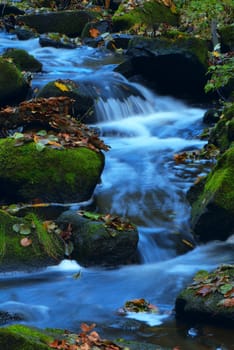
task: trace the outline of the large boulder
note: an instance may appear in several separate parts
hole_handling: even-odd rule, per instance
[[[29,14],[21,16],[19,16],[19,20],[24,22],[28,26],[35,29],[39,33],[41,34],[50,32],[54,32],[58,33],[65,34],[70,37],[75,37],[80,36],[85,24],[94,19],[94,15],[90,12],[86,11],[82,11],[76,10],[78,11],[64,11],[44,13],[33,14]]]
[[[234,300],[233,296],[234,276],[234,265],[224,265],[209,273],[203,270],[197,273],[194,278],[194,282],[188,286],[177,296],[175,304],[176,317],[179,319],[187,320],[195,322],[198,321],[219,322],[219,324],[225,324],[229,327],[234,327]]]
[[[0,198],[4,199],[8,202],[17,201],[27,202],[37,198],[45,202],[70,202],[74,201],[78,202],[90,199],[96,186],[99,181],[104,165],[104,156],[102,152],[97,152],[85,147],[57,149],[46,147],[43,149],[38,149],[38,145],[34,142],[26,143],[20,146],[16,146],[16,140],[8,138],[0,140],[0,181],[1,185],[0,192]]]
[[[139,237],[136,227],[123,219],[120,218],[117,220],[109,215],[102,215],[86,212],[82,215],[78,212],[70,210],[61,214],[57,221],[59,225],[64,224],[66,225],[70,224],[72,228],[72,240],[74,247],[71,256],[72,258],[77,260],[80,264],[87,266],[99,265],[110,266],[115,266],[136,261],[137,255],[137,246]]]
[[[27,271],[43,267],[50,265],[54,265],[61,261],[64,257],[64,244],[61,238],[53,232],[48,233],[41,220],[36,215],[31,213],[24,217],[18,217],[10,215],[7,211],[0,210],[0,220],[1,224],[0,235],[1,248],[0,249],[0,271],[4,272],[7,271]]]
[[[208,50],[207,43],[200,39],[191,37],[187,35],[177,35],[174,37],[148,38],[144,37],[135,37],[129,42],[129,46],[126,54],[128,58],[125,62],[119,65],[115,70],[130,79],[136,76],[140,76],[151,88],[155,89],[158,93],[170,95],[181,98],[205,98],[204,87],[207,81],[206,75],[208,64]]]
[[[25,99],[30,90],[30,86],[28,84],[25,80],[20,70],[12,63],[1,57],[0,58],[0,107],[19,102]]]
[[[233,180],[234,166],[234,147],[232,146],[219,158],[217,163],[208,176],[202,181],[191,188],[188,194],[188,198],[190,201],[192,206],[191,215],[191,225],[195,235],[199,237],[200,241],[205,242],[212,240],[226,240],[234,231],[234,184]]]

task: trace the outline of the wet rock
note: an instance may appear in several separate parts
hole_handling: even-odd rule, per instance
[[[74,49],[78,46],[76,44],[68,41],[69,40],[65,41],[58,35],[58,38],[55,38],[55,34],[52,38],[51,34],[50,36],[46,35],[41,35],[39,39],[39,43],[41,47],[50,47],[61,48],[70,49]]]
[[[19,20],[24,22],[28,26],[35,29],[40,34],[52,32],[64,34],[70,37],[75,37],[80,36],[83,29],[86,23],[87,23],[93,19],[93,15],[86,11],[62,11],[58,12],[42,13],[36,14],[32,14],[21,16],[19,16]]]
[[[32,39],[38,37],[38,34],[34,32],[36,31],[34,31],[29,29],[19,27],[15,27],[14,30],[14,32],[19,40],[27,40]]]
[[[82,119],[83,122],[88,122],[93,119],[94,109],[94,102],[93,98],[88,95],[82,87],[82,86],[71,80],[64,80],[60,79],[55,81],[50,82],[40,89],[37,95],[37,99],[42,97],[47,98],[51,97],[66,96],[74,100],[73,109],[69,112],[78,119]]]
[[[71,224],[72,228],[72,240],[74,245],[74,249],[72,253],[72,258],[77,260],[81,264],[87,266],[99,265],[110,266],[116,266],[136,261],[137,255],[138,233],[136,228],[118,230],[117,228],[114,228],[102,221],[87,218],[72,210],[64,212],[56,221],[60,224]]]
[[[148,84],[151,88],[155,89],[158,93],[170,95],[181,98],[205,98],[204,87],[207,81],[207,75],[206,77],[208,58],[208,50],[206,42],[200,39],[192,38],[185,35],[181,37],[169,38],[155,38],[135,37],[129,42],[129,46],[126,54],[128,58],[125,62],[120,65],[114,70],[124,75],[129,79],[135,76],[141,76]]]
[[[16,147],[15,139],[8,138],[0,140],[0,181],[2,185],[0,191],[0,197],[9,203],[18,201],[27,202],[37,198],[44,202],[78,202],[90,199],[96,186],[99,182],[104,165],[104,157],[103,153],[94,151],[85,147],[81,147],[64,149],[54,149],[46,146],[43,150],[38,149],[36,143],[30,142]]]
[[[15,104],[25,99],[29,93],[31,89],[27,82],[25,80],[21,72],[13,63],[9,62],[0,56],[0,107],[9,104]]]
[[[211,172],[203,182],[202,184],[194,185],[190,190],[189,198],[192,199],[191,225],[195,235],[199,237],[200,241],[205,242],[216,239],[221,240],[226,240],[234,231],[234,185],[233,181],[234,163],[234,147],[230,147],[219,159],[216,165]]]
[[[208,109],[205,113],[203,118],[203,122],[206,124],[212,124],[218,122],[220,117],[222,113],[222,111],[216,108],[210,108],[212,109]]]
[[[206,271],[200,271],[195,275],[193,283],[186,288],[177,296],[175,304],[176,317],[179,319],[194,321],[207,321],[211,323],[218,323],[227,325],[229,327],[233,327],[234,323],[234,308],[233,297],[231,293],[233,289],[234,279],[234,265],[224,265],[209,273]]]
[[[21,71],[40,72],[42,71],[42,64],[33,56],[29,54],[25,50],[21,49],[8,49],[4,52],[3,57],[6,58],[11,58],[14,63]]]

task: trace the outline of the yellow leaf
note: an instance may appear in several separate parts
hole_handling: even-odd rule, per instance
[[[54,85],[59,89],[64,92],[65,91],[69,91],[70,90],[67,85],[64,84],[56,81],[55,83],[54,81]]]
[[[212,53],[214,57],[220,57],[220,53],[217,51],[213,51],[213,53]]]

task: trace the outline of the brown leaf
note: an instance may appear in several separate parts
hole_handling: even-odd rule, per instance
[[[226,298],[228,299],[224,299],[219,302],[218,305],[221,305],[225,307],[234,307],[234,298]]]
[[[199,295],[203,296],[204,297],[212,292],[212,286],[210,285],[206,285],[202,286],[199,290],[197,290],[196,294]]]
[[[88,324],[84,323],[82,323],[80,327],[83,332],[86,333],[90,332],[92,330],[96,327],[96,324],[94,323],[89,326]]]

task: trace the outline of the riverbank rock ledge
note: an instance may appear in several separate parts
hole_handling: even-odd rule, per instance
[[[191,219],[191,225],[195,235],[199,237],[200,241],[205,242],[212,240],[225,240],[234,233],[234,184],[233,180],[234,166],[234,146],[232,146],[221,156],[215,166],[206,178],[196,185],[191,188],[188,194],[188,199],[192,202]]]
[[[12,138],[0,139],[0,181],[1,185],[0,192],[0,197],[9,203],[18,201],[25,202],[29,202],[35,199],[38,199],[44,202],[79,202],[89,200],[93,193],[94,189],[99,182],[102,171],[104,167],[104,156],[102,152],[97,152],[85,147],[81,147],[65,149],[57,149],[46,147],[42,150],[38,149],[37,144],[33,142],[26,143],[18,146],[16,140]]]
[[[128,263],[136,262],[137,256],[137,246],[139,238],[137,229],[132,224],[129,230],[126,223],[123,228],[120,223],[118,228],[111,225],[111,219],[109,223],[99,219],[102,215],[86,213],[88,217],[80,215],[77,211],[69,210],[60,215],[57,221],[60,227],[61,224],[67,225],[70,224],[72,228],[72,239],[74,247],[71,257],[76,260],[81,264],[87,266],[103,265],[104,266],[116,266]]]
[[[234,265],[224,265],[209,273],[209,272],[203,270],[199,271],[194,277],[194,282],[186,288],[177,296],[175,305],[176,317],[179,319],[194,321],[203,321],[207,320],[209,322],[224,324],[230,327],[234,327],[234,300],[233,296],[234,284]]]

